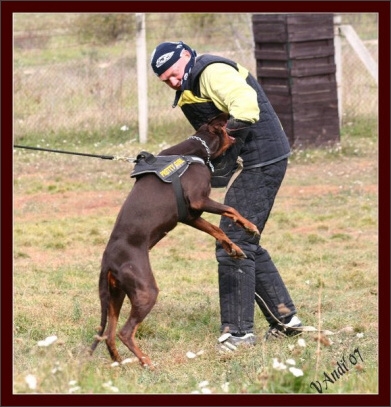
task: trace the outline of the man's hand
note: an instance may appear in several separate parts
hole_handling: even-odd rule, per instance
[[[212,161],[214,168],[211,181],[212,187],[225,187],[228,183],[237,165],[237,159],[243,146],[248,133],[248,128],[253,123],[246,122],[231,118],[227,121],[226,130],[231,137],[235,137],[235,142],[224,154]]]
[[[226,129],[227,133],[231,136],[234,137],[239,134],[240,131],[245,129],[249,127],[253,123],[236,119],[231,117],[227,122]]]

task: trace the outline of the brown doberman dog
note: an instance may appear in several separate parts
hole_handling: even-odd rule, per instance
[[[91,355],[100,341],[105,340],[111,358],[117,362],[121,361],[115,342],[115,336],[119,315],[125,296],[130,299],[131,309],[129,317],[117,336],[139,360],[142,365],[154,368],[150,359],[135,343],[135,336],[138,326],[150,312],[155,304],[159,291],[149,262],[149,250],[177,225],[179,221],[209,234],[219,241],[230,256],[240,259],[246,257],[242,250],[230,240],[221,229],[200,217],[203,212],[219,214],[230,218],[250,233],[259,234],[257,227],[244,218],[234,209],[210,199],[211,186],[210,182],[211,176],[210,161],[220,155],[236,141],[224,130],[229,115],[221,114],[210,122],[202,126],[195,134],[184,141],[161,152],[158,156],[180,155],[180,157],[195,156],[203,159],[191,163],[180,178],[180,182],[187,213],[183,219],[179,219],[179,211],[175,192],[172,184],[163,181],[155,174],[147,173],[137,178],[135,183],[120,211],[103,255],[99,283],[99,293],[101,305],[101,321],[97,336],[91,347]]]

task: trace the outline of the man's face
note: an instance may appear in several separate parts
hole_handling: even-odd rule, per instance
[[[185,68],[190,58],[190,53],[186,50],[184,50],[181,56],[178,61],[174,64],[161,75],[160,74],[159,79],[165,83],[171,88],[175,90],[179,90],[180,88],[182,79],[184,74]]]

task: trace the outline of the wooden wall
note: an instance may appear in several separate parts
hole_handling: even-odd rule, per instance
[[[338,109],[337,87],[335,74],[336,70],[334,59],[334,37],[333,14],[284,14],[258,15],[254,14],[252,18],[255,47],[255,56],[257,63],[257,79],[264,89],[279,117],[284,127],[292,147],[299,148],[332,144],[340,140]]]

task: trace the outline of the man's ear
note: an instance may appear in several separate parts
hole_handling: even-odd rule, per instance
[[[189,57],[190,60],[191,55],[189,51],[187,49],[183,49],[181,52],[181,56],[184,56]]]

